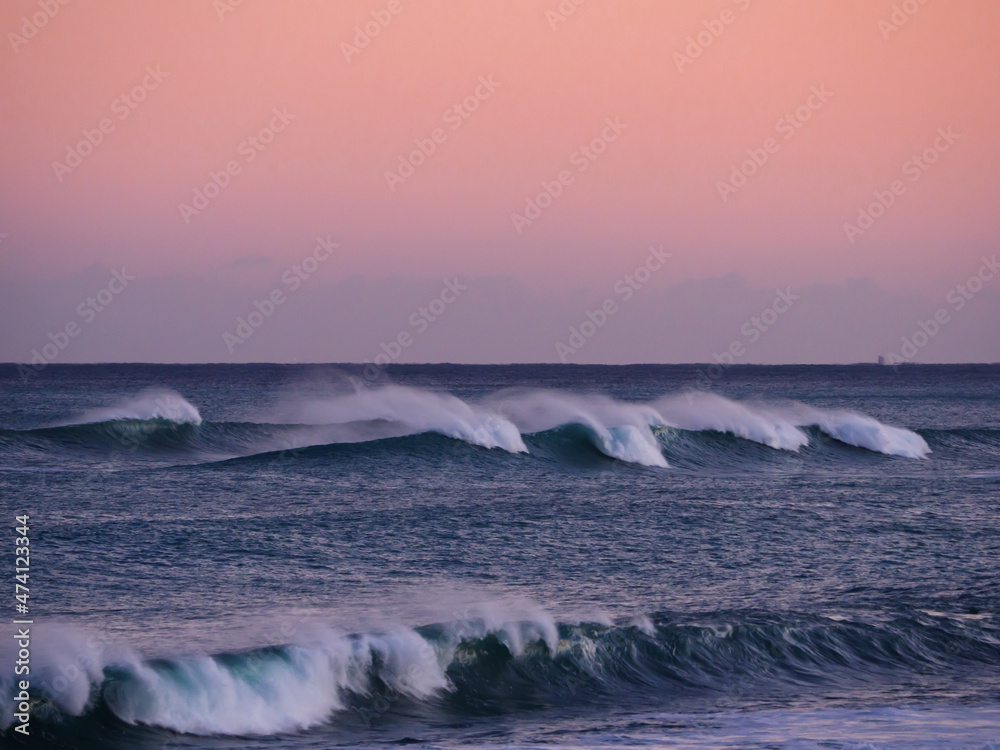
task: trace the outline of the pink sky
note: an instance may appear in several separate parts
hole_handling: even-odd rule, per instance
[[[1000,6],[992,0],[846,0],[703,0],[687,2],[521,1],[494,3],[417,0],[347,2],[246,0],[224,13],[231,0],[48,0],[8,0],[0,9],[0,139],[0,273],[6,283],[72,276],[97,263],[148,279],[172,275],[264,290],[311,250],[317,236],[334,237],[342,252],[323,272],[324,284],[364,278],[507,277],[542,297],[595,289],[596,298],[642,261],[650,244],[672,251],[671,267],[651,282],[656,288],[739,273],[751,286],[769,289],[870,279],[888,295],[924,295],[931,306],[997,249],[1000,146]],[[511,217],[565,169],[572,179],[536,220],[517,231]],[[231,161],[239,170],[199,214],[185,216],[180,206]],[[844,225],[899,179],[891,206],[863,233],[849,240]],[[403,181],[386,179],[420,140],[434,142],[434,152]],[[57,166],[75,146],[107,117],[100,144],[71,171]],[[719,186],[748,156],[748,149],[768,160],[723,200]],[[379,17],[392,19],[364,48],[345,58],[358,26]],[[277,120],[274,110],[287,112],[283,129],[257,152],[245,140]],[[579,149],[603,134],[616,136],[593,161],[580,161]],[[689,63],[679,58],[700,34],[711,42]],[[463,118],[453,108],[479,91],[476,108]],[[143,100],[130,108],[118,98],[138,86]],[[987,351],[963,357],[1000,359],[994,334]],[[910,160],[929,149],[934,161],[923,170]],[[23,18],[46,18],[32,38]],[[809,119],[789,127],[797,109]]]

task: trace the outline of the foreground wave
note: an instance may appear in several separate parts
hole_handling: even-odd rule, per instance
[[[289,641],[235,652],[144,659],[128,649],[113,647],[101,638],[56,625],[37,626],[32,688],[34,720],[69,727],[94,715],[110,715],[114,721],[200,735],[265,735],[293,732],[324,724],[365,723],[389,713],[427,712],[454,716],[626,700],[725,694],[779,694],[783,690],[888,683],[950,673],[962,678],[979,670],[991,671],[1000,660],[1000,634],[989,615],[918,612],[873,622],[781,612],[714,612],[692,616],[664,612],[626,622],[559,621],[538,610],[528,618],[486,614],[413,628],[397,626],[364,633],[345,634],[309,627],[285,625]],[[9,682],[0,684],[2,728],[13,722],[15,687]]]
[[[712,393],[693,392],[668,395],[649,402],[626,402],[607,397],[546,390],[511,390],[498,392],[476,403],[451,395],[396,385],[320,397],[292,399],[279,404],[264,419],[253,415],[240,422],[203,421],[198,409],[174,391],[147,392],[115,406],[91,410],[74,419],[41,429],[0,431],[0,447],[38,456],[54,445],[59,449],[99,455],[127,449],[133,453],[184,456],[201,463],[318,446],[361,443],[434,433],[478,447],[508,452],[553,455],[544,444],[569,440],[585,444],[608,459],[650,467],[667,468],[671,446],[682,433],[723,433],[776,450],[797,452],[816,443],[815,431],[843,444],[890,456],[923,459],[932,451],[923,436],[911,430],[884,424],[867,415],[844,409],[821,409],[797,402],[757,403],[734,401]]]

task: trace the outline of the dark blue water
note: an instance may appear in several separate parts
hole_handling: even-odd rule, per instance
[[[797,748],[996,747],[1000,738],[1000,366],[734,367],[709,373],[685,366],[396,366],[371,376],[351,366],[51,366],[36,374],[0,365],[0,500],[8,586],[14,586],[14,515],[30,514],[31,736],[16,733],[13,639],[5,628],[0,654],[0,740],[4,747],[125,748],[297,748],[418,746],[565,747],[645,746]]]

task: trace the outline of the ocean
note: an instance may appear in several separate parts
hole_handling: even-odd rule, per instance
[[[51,365],[39,370],[0,365],[0,498],[6,589],[28,594],[8,601],[0,660],[0,743],[5,748],[306,748],[367,747],[998,748],[1000,739],[1000,366],[621,366],[83,365]],[[19,701],[17,624],[30,618],[29,701]],[[25,588],[15,589],[15,541],[31,540]]]

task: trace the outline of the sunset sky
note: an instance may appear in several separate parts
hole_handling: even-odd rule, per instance
[[[567,362],[708,361],[735,341],[747,344],[746,362],[865,361],[895,351],[941,308],[949,317],[911,359],[918,361],[1000,361],[1000,283],[990,261],[998,250],[1000,177],[1000,5],[992,0],[716,0],[447,2],[440,0],[171,0],[8,0],[0,9],[0,360],[26,362],[72,321],[81,331],[49,361],[362,361],[405,331],[415,339],[395,361],[560,361],[558,345],[610,297],[617,309]],[[798,297],[754,342],[741,328],[773,303],[778,288]],[[277,289],[285,297],[252,336],[236,334],[238,322]],[[425,331],[411,319],[454,279],[467,289],[448,295]],[[625,294],[619,285],[660,247],[671,256]],[[110,284],[116,269],[128,280],[101,310],[85,301]],[[954,292],[974,276],[973,293]]]

